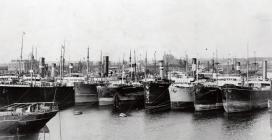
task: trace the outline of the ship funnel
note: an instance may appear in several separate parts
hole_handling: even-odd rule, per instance
[[[109,56],[104,56],[103,59],[103,69],[104,71],[103,70],[104,77],[108,77],[109,69]]]
[[[213,73],[216,72],[215,69],[215,62],[213,58],[212,61],[212,71]]]
[[[192,74],[195,79],[196,77],[197,65],[196,62],[197,64],[197,59],[196,58],[192,58]]]
[[[267,60],[263,61],[263,80],[265,81],[267,78],[267,61],[265,61]]]
[[[162,59],[160,62],[159,60],[160,72],[160,77],[161,79],[165,79],[164,66],[164,61]]]
[[[241,66],[240,62],[237,62],[236,69],[237,73],[240,74],[241,70],[240,66],[241,68]]]
[[[69,66],[69,72],[70,74],[73,73],[73,63],[70,63]]]
[[[40,74],[43,79],[45,76],[45,59],[46,58],[42,57],[40,59],[40,67],[39,65],[40,70]]]
[[[51,77],[53,78],[57,75],[55,74],[56,68],[56,63],[52,63],[51,70]]]

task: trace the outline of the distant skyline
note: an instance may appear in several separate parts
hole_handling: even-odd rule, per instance
[[[86,58],[88,45],[90,48],[90,59],[97,62],[100,58],[100,52],[102,49],[103,55],[109,55],[112,61],[121,61],[124,54],[126,60],[128,60],[130,49],[133,55],[134,49],[138,57],[144,59],[146,51],[149,60],[153,59],[155,50],[157,59],[162,59],[163,53],[171,53],[177,58],[184,58],[186,53],[191,57],[206,58],[215,56],[216,48],[218,51],[218,57],[247,57],[246,48],[249,47],[249,56],[253,57],[255,51],[257,57],[272,57],[272,1],[270,0],[168,0],[60,0],[0,0],[0,63],[6,63],[13,59],[20,59],[21,36],[25,32],[24,39],[23,58],[28,58],[33,47],[38,49],[38,57],[45,57],[47,61],[57,61],[60,56],[60,48],[64,41],[66,42],[66,60],[72,60],[77,61]]]

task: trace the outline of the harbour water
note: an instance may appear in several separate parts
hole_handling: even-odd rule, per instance
[[[98,140],[163,140],[224,140],[267,140],[271,139],[270,118],[269,111],[265,110],[254,112],[234,114],[234,115],[227,114],[222,111],[213,112],[197,113],[193,111],[170,111],[161,113],[151,114],[147,113],[143,110],[134,110],[127,112],[128,117],[119,117],[119,113],[113,113],[111,108],[104,108],[86,106],[72,107],[60,112],[46,124],[50,132],[45,133],[11,136],[0,136],[1,140],[48,140],[89,140],[93,139]],[[82,115],[75,115],[74,111],[82,111]]]

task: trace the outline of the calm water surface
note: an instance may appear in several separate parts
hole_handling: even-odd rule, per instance
[[[270,115],[268,111],[264,110],[252,113],[243,113],[232,115],[228,115],[223,112],[216,112],[196,113],[193,111],[188,111],[184,112],[180,111],[172,111],[156,114],[150,114],[145,112],[144,110],[132,111],[128,113],[128,117],[121,118],[118,113],[113,113],[110,108],[103,108],[83,106],[79,107],[73,107],[62,111],[47,123],[47,127],[49,128],[49,133],[43,133],[30,135],[12,136],[0,136],[0,139],[15,140],[15,139],[26,140],[30,139],[33,140],[92,140],[90,139],[99,140],[140,140],[144,139],[149,140],[223,140],[270,140],[272,135],[270,127]],[[84,112],[82,115],[74,115],[75,110]]]

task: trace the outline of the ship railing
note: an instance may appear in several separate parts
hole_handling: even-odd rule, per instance
[[[58,110],[58,104],[55,102],[32,102],[30,103],[16,103],[2,107],[1,106],[0,111],[7,111],[20,112],[24,112],[28,111],[29,112],[45,112],[54,110]]]

